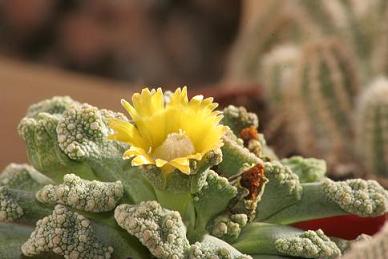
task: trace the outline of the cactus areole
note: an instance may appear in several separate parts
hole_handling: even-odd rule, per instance
[[[25,143],[30,164],[9,164],[0,175],[0,258],[11,259],[23,256],[38,258],[154,258],[217,258],[240,259],[272,257],[332,258],[346,253],[347,246],[360,234],[374,234],[384,222],[388,197],[387,192],[376,181],[356,179],[336,182],[326,178],[326,161],[312,158],[295,157],[279,159],[266,143],[264,137],[258,130],[258,118],[243,107],[229,106],[222,110],[217,110],[217,105],[212,98],[197,96],[189,99],[186,86],[168,94],[159,89],[144,89],[132,96],[132,102],[121,101],[129,116],[75,101],[68,97],[57,97],[32,105],[18,126],[18,133]]]

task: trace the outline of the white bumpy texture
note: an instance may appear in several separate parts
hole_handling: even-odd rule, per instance
[[[3,186],[1,187],[0,188],[0,222],[13,222],[22,217],[24,213],[23,210],[13,198],[7,187]]]
[[[66,205],[73,208],[90,212],[103,212],[113,210],[122,197],[124,192],[122,184],[120,181],[114,182],[102,182],[93,180],[93,181],[84,180],[73,174],[64,175],[64,183],[56,186],[50,184],[45,186],[36,193],[36,197],[41,203],[55,204],[57,203]]]
[[[70,210],[62,205],[57,205],[52,214],[38,221],[35,229],[28,240],[22,245],[21,249],[24,255],[29,256],[35,256],[43,253],[52,252],[59,255],[63,255],[67,259],[75,259],[79,258],[88,259],[110,259],[114,248],[105,246],[100,242],[98,240],[94,232],[91,222],[83,216]]]
[[[378,216],[383,214],[386,212],[388,201],[388,196],[387,191],[374,180],[353,179],[341,182],[335,182],[327,178],[322,184],[324,192],[328,199],[338,204],[344,211],[361,216]]]
[[[139,239],[141,243],[147,247],[152,254],[158,258],[165,259],[179,259],[184,257],[185,251],[189,246],[189,243],[186,237],[186,229],[178,212],[162,208],[156,201],[148,201],[135,205],[121,204],[115,210],[114,216],[117,222],[120,226]]]
[[[329,258],[339,256],[341,255],[341,251],[334,242],[329,239],[323,232],[322,230],[313,231],[309,230],[297,236],[293,237],[280,238],[275,241],[275,246],[278,251],[283,254],[292,256],[310,258]]]

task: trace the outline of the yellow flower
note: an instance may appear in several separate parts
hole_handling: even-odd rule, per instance
[[[168,173],[172,172],[175,168],[185,174],[190,174],[189,159],[201,160],[204,154],[212,150],[219,148],[222,144],[221,138],[225,131],[225,127],[219,124],[222,117],[221,112],[214,110],[219,105],[213,102],[213,98],[209,98],[203,99],[203,96],[196,96],[188,100],[186,86],[182,89],[178,88],[172,95],[170,100],[166,105],[164,99],[164,94],[160,88],[150,90],[147,88],[143,89],[140,94],[136,92],[132,97],[132,105],[124,100],[120,101],[129,114],[132,119],[133,123],[117,119],[111,119],[108,124],[115,132],[109,136],[110,139],[124,142],[131,145],[130,149],[123,154],[124,159],[133,158],[132,165],[135,166],[152,164],[162,169],[163,172]]]

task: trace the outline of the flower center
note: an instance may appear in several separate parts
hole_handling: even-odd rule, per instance
[[[159,158],[168,161],[172,160],[179,157],[184,157],[193,154],[195,151],[193,144],[189,138],[185,134],[181,131],[177,133],[170,133],[161,145],[154,150],[153,155],[155,159]]]

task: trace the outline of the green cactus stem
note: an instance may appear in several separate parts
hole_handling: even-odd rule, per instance
[[[308,13],[297,6],[291,1],[284,1],[274,0],[265,5],[261,15],[251,22],[249,27],[245,28],[242,32],[233,51],[227,72],[226,78],[230,81],[245,82],[256,82],[257,78],[261,78],[260,63],[264,54],[271,50],[276,46],[286,43],[298,44],[307,40],[318,37],[321,34],[318,28],[312,20]]]
[[[92,212],[101,212],[113,210],[116,206],[118,202],[123,196],[123,184],[119,181],[113,183],[84,180],[73,174],[64,175],[64,183],[56,186],[50,184],[45,186],[36,193],[36,197],[40,202],[54,205],[57,204],[63,204],[80,210]]]
[[[261,66],[262,68],[262,73],[261,78],[265,91],[265,95],[272,109],[279,111],[284,103],[285,93],[285,88],[289,86],[291,80],[294,72],[294,69],[300,57],[300,49],[293,45],[289,44],[287,45],[282,45],[278,46],[266,54],[263,58]]]
[[[264,173],[268,181],[264,188],[264,192],[259,203],[258,203],[256,211],[256,221],[265,219],[287,207],[297,202],[301,199],[303,188],[299,181],[298,176],[291,171],[288,167],[283,165],[278,161],[274,161],[272,162],[265,162],[265,166]]]
[[[341,252],[335,243],[320,230],[303,232],[303,231],[292,227],[262,223],[253,223],[246,227],[242,232],[238,240],[232,245],[241,251],[250,254],[275,254],[277,253],[286,256],[292,256],[308,258],[329,258],[341,255]]]
[[[382,1],[353,1],[349,0],[341,1],[337,0],[331,1],[317,0],[319,1],[311,1],[297,0],[297,5],[305,11],[309,13],[315,24],[319,25],[319,27],[323,34],[328,35],[335,35],[340,37],[349,45],[353,48],[360,58],[360,60],[367,61],[369,58],[378,34],[379,34],[378,29],[381,17],[381,13],[384,8],[384,4],[381,4]]]
[[[297,65],[291,87],[287,88],[288,104],[288,109],[284,115],[288,120],[289,128],[295,139],[298,150],[303,154],[317,157],[321,157],[327,160],[330,168],[334,165],[340,163],[349,163],[352,158],[353,144],[352,146],[353,126],[353,122],[352,111],[359,86],[357,76],[357,72],[350,54],[344,45],[334,39],[323,39],[312,43],[305,46],[300,63]]]
[[[250,165],[254,165],[262,162],[263,161],[254,154],[244,147],[242,139],[237,138],[230,130],[223,138],[223,145],[221,149],[222,151],[223,159],[221,163],[217,165],[217,170],[222,176],[228,177],[236,175],[242,171],[246,164]]]
[[[11,163],[6,167],[0,175],[0,186],[5,186],[11,188],[23,190],[28,191],[36,191],[45,185],[53,183],[53,181],[44,175],[39,172],[31,166],[27,164],[21,164]]]
[[[84,217],[76,213],[70,211],[65,207],[61,205],[57,205],[54,210],[53,214],[42,219],[37,222],[37,228],[33,231],[29,240],[21,247],[23,254],[27,256],[38,255],[45,252],[53,252],[56,254],[63,255],[66,259],[73,258],[99,258],[110,259],[113,252],[113,248],[109,246],[104,245],[98,241],[95,235],[90,221]],[[69,228],[69,226],[73,226],[73,228]]]
[[[380,178],[386,185],[388,182],[388,98],[388,80],[384,78],[380,78],[371,83],[371,84],[362,94],[358,104],[357,116],[357,125],[356,132],[358,152],[360,156],[361,161],[370,175]]]
[[[304,158],[300,156],[294,156],[283,160],[282,158],[281,163],[289,167],[292,171],[294,173],[298,176],[301,183],[318,182],[324,178],[327,170],[327,166],[325,161],[323,160],[312,158]]]
[[[360,179],[354,179],[341,182],[336,182],[326,179],[324,181],[316,183],[310,183],[302,184],[303,192],[300,200],[270,216],[266,218],[260,217],[260,209],[258,213],[257,221],[263,221],[271,223],[284,224],[289,224],[319,218],[351,214],[366,217],[373,217],[382,215],[387,212],[388,202],[388,193],[375,181],[371,180],[367,181]]]

